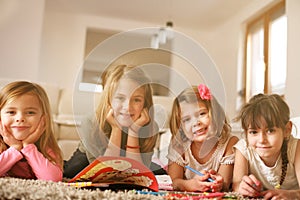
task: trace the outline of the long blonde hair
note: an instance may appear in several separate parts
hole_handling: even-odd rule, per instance
[[[110,72],[105,75],[105,83],[104,87],[96,113],[96,119],[99,124],[100,130],[104,132],[104,133],[109,139],[111,132],[111,128],[110,124],[106,121],[106,117],[109,111],[109,105],[111,105],[112,97],[118,86],[120,79],[129,79],[134,81],[141,85],[140,87],[144,89],[145,102],[144,107],[150,111],[153,107],[152,88],[150,82],[151,82],[142,69],[134,66],[124,65],[118,65],[108,71]],[[149,133],[148,137],[140,138],[141,152],[145,153],[146,152],[152,152],[156,142],[157,135],[158,134],[154,133],[155,127],[153,112],[149,112],[151,120],[149,126]]]
[[[230,126],[226,118],[225,113],[223,109],[214,96],[213,96],[209,99],[202,99],[199,93],[198,88],[197,86],[194,86],[187,88],[184,90],[174,99],[169,124],[173,139],[178,133],[182,132],[181,127],[181,112],[180,103],[184,101],[188,103],[195,103],[200,102],[204,104],[208,110],[209,112],[209,117],[210,115],[213,130],[215,131],[220,140],[225,142],[229,135],[231,130]]]
[[[42,109],[43,115],[45,119],[45,130],[41,136],[35,144],[40,152],[48,159],[62,167],[62,156],[61,151],[54,136],[53,125],[52,117],[49,100],[47,94],[43,88],[38,84],[25,81],[16,81],[10,83],[3,87],[0,93],[0,110],[8,103],[21,96],[27,94],[33,95],[37,97]],[[53,151],[56,157],[54,157],[48,153],[49,148]]]

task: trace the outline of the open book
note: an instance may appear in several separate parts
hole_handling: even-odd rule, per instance
[[[81,187],[97,187],[99,188],[116,190],[123,189],[148,189],[154,191],[158,191],[158,183],[153,172],[149,169],[143,164],[135,160],[125,157],[120,157],[104,156],[98,158],[90,164],[73,178],[69,182],[70,185]]]

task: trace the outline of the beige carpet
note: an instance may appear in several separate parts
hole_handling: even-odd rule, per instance
[[[147,199],[156,200],[163,200],[169,199],[173,200],[180,199],[188,199],[187,197],[181,198],[173,196],[170,197],[166,196],[161,196],[146,194],[138,194],[133,190],[115,192],[110,190],[103,190],[95,189],[97,190],[81,189],[70,186],[68,186],[61,182],[57,183],[55,182],[36,180],[28,180],[13,178],[0,178],[0,200],[54,200],[58,199],[61,200],[96,200],[100,199],[107,200],[149,200]],[[227,193],[224,197],[224,199],[228,200],[232,199],[237,200],[245,199],[243,197],[238,195],[234,193]],[[209,199],[203,197],[201,198],[194,198],[197,199]],[[218,198],[209,198],[212,199],[220,199]]]
[[[62,183],[58,183],[46,181],[36,180],[28,180],[13,178],[0,178],[0,199],[7,200],[7,199],[22,200],[53,200],[57,199],[62,200],[94,200],[98,199],[111,200],[118,200],[125,199],[127,200],[140,199],[144,200],[149,199],[159,200],[164,198],[160,196],[140,194],[136,194],[133,190],[127,191],[114,192],[109,190],[102,191],[100,190],[91,190],[79,189],[71,186],[67,186]]]

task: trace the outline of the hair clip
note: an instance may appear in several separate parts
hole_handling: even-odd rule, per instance
[[[201,99],[206,100],[211,100],[212,96],[210,92],[210,91],[207,86],[203,84],[199,84],[198,87],[198,91],[201,98]]]

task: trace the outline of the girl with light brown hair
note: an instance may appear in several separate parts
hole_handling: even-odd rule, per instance
[[[168,172],[172,179],[174,189],[184,191],[199,191],[203,192],[210,191],[214,192],[223,191],[228,191],[231,185],[234,160],[233,146],[239,139],[235,136],[231,135],[231,130],[226,118],[224,110],[215,97],[211,93],[206,85],[201,84],[198,86],[193,86],[185,89],[175,98],[170,119],[170,127],[172,135],[168,156],[169,161]]]
[[[0,136],[2,152],[0,150],[0,176],[5,176],[32,179],[39,179],[57,181],[62,181],[62,158],[60,149],[55,139],[53,131],[52,115],[50,108],[49,100],[45,91],[42,87],[37,84],[25,81],[18,81],[7,84],[0,92]]]

